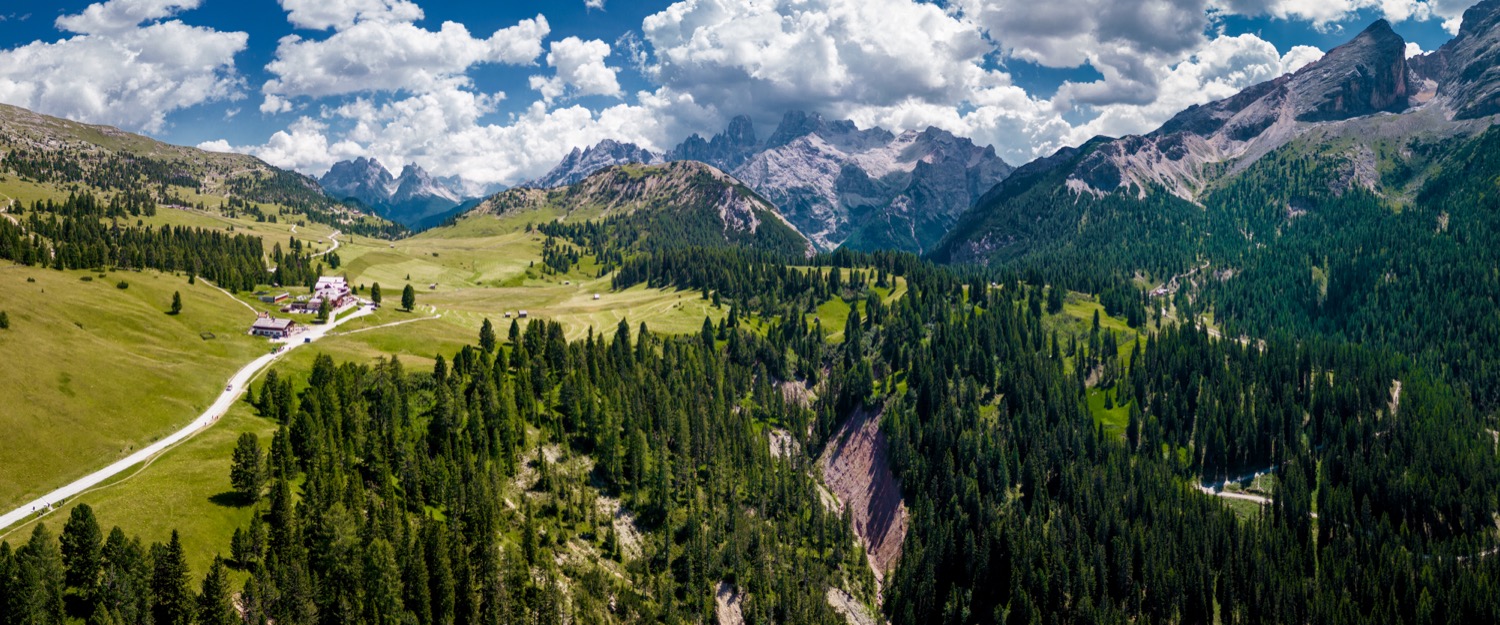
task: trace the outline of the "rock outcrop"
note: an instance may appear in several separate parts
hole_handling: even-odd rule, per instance
[[[1457,119],[1476,119],[1500,113],[1500,0],[1485,0],[1474,5],[1465,12],[1459,34],[1452,40],[1433,52],[1413,60],[1420,74],[1434,78],[1441,84],[1438,93],[1447,100]]]

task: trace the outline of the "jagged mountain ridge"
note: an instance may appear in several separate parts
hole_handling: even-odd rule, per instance
[[[570,185],[581,181],[593,173],[611,166],[636,163],[643,164],[656,164],[664,161],[661,156],[631,143],[626,143],[607,139],[595,145],[584,149],[575,148],[556,166],[545,175],[516,186],[544,189]]]
[[[709,165],[689,160],[651,165],[630,164],[607,167],[572,185],[548,189],[517,187],[489,197],[464,214],[463,218],[535,216],[536,220],[575,223],[587,221],[609,221],[616,236],[632,239],[637,247],[659,248],[686,245],[755,247],[795,255],[811,254],[812,247],[807,239],[779,213],[776,207],[734,178]]]
[[[471,198],[465,196],[461,182],[455,178],[435,178],[415,163],[404,166],[399,176],[394,176],[374,158],[359,157],[355,159],[336,163],[318,182],[326,192],[342,199],[353,199],[373,209],[377,214],[410,227],[416,227],[438,221],[451,214]]]
[[[1252,86],[1229,98],[1186,109],[1149,134],[1114,139],[1101,137],[1078,149],[1068,148],[1043,161],[1066,170],[1060,175],[1022,176],[1020,170],[976,206],[932,255],[940,261],[969,262],[989,259],[1004,247],[1027,242],[1026,227],[1005,216],[1021,202],[1034,202],[1040,195],[1052,195],[1056,207],[1118,194],[1141,198],[1163,192],[1197,205],[1265,157],[1281,150],[1296,149],[1340,165],[1328,184],[1336,193],[1356,185],[1394,200],[1413,193],[1423,174],[1381,175],[1394,169],[1383,163],[1412,152],[1412,144],[1475,136],[1491,124],[1481,112],[1499,113],[1500,75],[1492,62],[1500,35],[1500,0],[1485,0],[1467,11],[1459,35],[1436,51],[1407,60],[1404,54],[1405,42],[1381,19],[1350,40],[1297,72]],[[1395,169],[1405,172],[1419,164],[1406,163]],[[1021,252],[998,253],[1007,259]]]
[[[707,140],[695,133],[663,156],[629,144],[607,141],[586,150],[576,150],[552,171],[526,186],[544,187],[613,165],[667,161],[701,161],[729,173],[766,198],[820,249],[829,250],[842,246],[860,249],[897,249],[921,252],[935,244],[977,198],[1010,173],[1011,168],[990,149],[936,128],[895,134],[879,128],[860,129],[850,120],[829,121],[816,114],[795,111],[785,114],[779,125],[763,142],[758,140],[752,120],[742,115],[731,120],[726,130]]]

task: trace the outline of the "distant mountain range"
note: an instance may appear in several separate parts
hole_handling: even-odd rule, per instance
[[[896,134],[877,128],[861,130],[848,120],[829,121],[816,114],[791,111],[765,141],[758,140],[752,120],[743,116],[732,119],[726,130],[707,140],[695,134],[664,155],[630,144],[609,140],[582,150],[576,149],[546,175],[520,186],[545,188],[574,183],[605,167],[630,163],[651,164],[668,161],[701,161],[730,174],[767,199],[821,251],[843,246],[855,249],[897,249],[916,252],[927,251],[940,240],[977,198],[1006,177],[1012,168],[988,148],[935,128]]]
[[[465,197],[463,183],[456,177],[435,178],[416,164],[406,164],[399,176],[394,176],[379,162],[370,158],[362,157],[337,163],[318,181],[323,189],[333,197],[359,201],[380,216],[418,230],[433,226],[473,206],[478,198]]]

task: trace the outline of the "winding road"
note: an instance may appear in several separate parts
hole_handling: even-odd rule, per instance
[[[4,529],[28,519],[39,512],[44,516],[57,509],[67,499],[84,492],[135,465],[139,464],[216,423],[242,395],[247,385],[264,368],[299,346],[317,341],[344,322],[370,314],[371,308],[355,303],[353,312],[338,316],[329,324],[304,326],[305,330],[290,337],[272,342],[286,345],[285,349],[260,356],[243,367],[230,378],[225,389],[211,406],[185,427],[116,462],[0,516],[0,529]]]
[[[325,255],[336,250],[340,246],[340,242],[335,238],[341,234],[341,231],[336,230],[327,237],[332,243],[332,246],[328,249],[312,255],[311,257],[317,257]]]

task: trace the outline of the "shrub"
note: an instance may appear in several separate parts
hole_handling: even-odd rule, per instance
[[[128,289],[129,285],[127,281],[122,280],[116,284],[117,288],[123,290]]]

